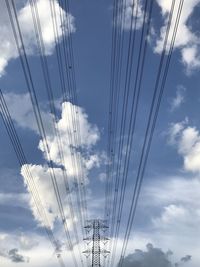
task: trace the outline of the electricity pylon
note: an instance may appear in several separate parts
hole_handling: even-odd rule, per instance
[[[103,236],[102,237],[102,232],[105,232],[108,228],[108,226],[106,226],[103,220],[99,220],[95,219],[96,220],[92,220],[88,221],[88,225],[84,227],[86,229],[87,233],[90,233],[92,229],[93,233],[91,234],[93,235],[83,239],[85,240],[88,246],[89,246],[91,242],[92,244],[93,245],[86,250],[82,252],[88,257],[91,255],[92,255],[92,267],[101,267],[101,255],[105,256],[103,257],[107,257],[107,256],[110,252],[105,249],[102,249],[101,247],[101,243],[103,243],[105,245],[108,241],[109,239]]]

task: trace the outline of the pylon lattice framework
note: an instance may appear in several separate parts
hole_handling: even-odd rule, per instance
[[[101,235],[101,231],[104,232],[109,228],[105,225],[104,221],[95,219],[96,220],[92,220],[88,221],[88,224],[85,228],[88,234],[89,233],[93,230],[92,236],[85,238],[84,241],[86,241],[86,242],[89,247],[89,245],[92,241],[92,247],[82,252],[87,256],[85,257],[89,257],[91,254],[92,256],[92,267],[101,267],[101,256],[102,254],[105,258],[109,253],[110,252],[106,250],[101,248],[101,242],[103,242],[104,246],[109,239]]]

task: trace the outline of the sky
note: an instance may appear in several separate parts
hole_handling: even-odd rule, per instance
[[[124,23],[120,25],[120,20],[113,26],[113,1],[100,0],[69,1],[69,10],[65,9],[64,1],[50,0],[35,0],[40,21],[40,28],[43,41],[43,55],[47,62],[54,101],[50,103],[41,65],[41,60],[30,5],[31,1],[15,0],[17,14],[41,116],[44,126],[45,138],[39,129],[16,45],[6,4],[13,1],[0,0],[0,86],[27,160],[20,166],[1,117],[0,120],[0,242],[0,265],[6,267],[26,266],[35,267],[51,267],[60,266],[56,255],[60,255],[67,266],[74,266],[72,252],[66,239],[63,223],[71,236],[73,248],[79,267],[82,259],[85,267],[87,261],[81,252],[88,248],[83,240],[85,211],[82,192],[85,196],[89,219],[104,219],[105,190],[108,177],[106,171],[112,164],[116,169],[117,163],[116,153],[113,164],[108,156],[110,87],[111,75],[112,36],[113,28],[121,29],[123,33],[122,68],[119,99],[116,110],[118,118],[114,143],[118,149],[122,137],[124,141],[121,154],[124,162],[133,93],[134,81],[144,14],[147,22],[150,10],[145,11],[145,0],[138,1],[138,13],[135,34],[136,43],[132,63],[132,72],[125,124],[125,131],[120,135],[126,67],[133,4],[137,2],[133,0],[120,1],[120,8],[124,13]],[[169,70],[163,94],[139,197],[138,203],[123,263],[123,267],[199,267],[200,259],[199,247],[200,223],[200,128],[199,115],[200,93],[199,89],[200,51],[200,0],[184,0]],[[125,195],[114,262],[112,266],[117,266],[120,258],[144,138],[156,77],[161,56],[171,7],[173,0],[154,0],[149,35],[147,39],[147,49],[135,128],[131,150]],[[74,65],[64,65],[65,80],[71,72],[75,74],[77,101],[73,100],[70,95],[64,96],[59,76],[59,66],[57,62],[57,52],[72,39]],[[164,57],[168,56],[179,4],[182,0],[177,0],[174,9]],[[32,194],[32,185],[29,180],[31,172],[46,218],[39,213]],[[52,181],[55,177],[63,206],[64,219],[61,215]],[[104,262],[105,266],[112,262],[112,250],[115,239],[111,237],[106,247],[111,253]],[[52,230],[56,242],[52,246],[44,229]],[[55,43],[54,25],[52,21],[57,22],[57,43]],[[108,237],[116,221],[109,223]],[[77,227],[78,237],[77,239],[73,228]],[[53,115],[51,107],[55,109],[56,119]],[[119,186],[123,177],[120,171]],[[115,168],[112,176],[117,177]],[[55,8],[52,16],[51,6]],[[118,205],[113,202],[111,208]],[[20,51],[24,51],[20,43]],[[66,176],[69,187],[66,186]]]

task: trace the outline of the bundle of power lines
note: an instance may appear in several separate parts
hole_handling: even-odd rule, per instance
[[[175,41],[184,0],[176,1],[172,0],[166,31],[157,71],[155,71],[155,83],[153,86],[153,94],[144,135],[138,166],[135,174],[130,168],[131,154],[135,149],[133,139],[135,135],[136,121],[138,117],[138,107],[141,94],[141,90],[144,85],[144,70],[146,59],[148,42],[150,35],[152,16],[155,1],[151,0],[142,1],[144,7],[143,12],[139,14],[139,8],[141,1],[137,0],[133,1],[130,23],[130,28],[128,32],[128,41],[125,43],[125,26],[126,20],[125,7],[127,2],[123,0],[114,0],[113,9],[113,22],[110,81],[110,90],[108,132],[108,142],[107,151],[109,162],[106,172],[107,177],[106,181],[105,200],[105,218],[108,222],[111,241],[109,247],[111,255],[103,265],[110,267],[115,266],[116,262],[116,253],[119,237],[119,233],[122,240],[122,247],[119,248],[120,254],[118,267],[122,267],[128,243],[133,226],[137,205],[152,140],[168,72]],[[127,195],[127,183],[128,177],[132,177],[129,183],[129,189],[131,193],[131,199],[129,193],[129,198],[130,206],[124,206]],[[122,221],[122,216],[125,209],[127,221],[123,220],[125,227],[124,235],[121,227]],[[142,20],[141,32],[136,33],[139,19]],[[176,16],[175,23],[172,24],[172,17]],[[137,41],[140,45],[135,45]],[[136,39],[139,34],[139,40]]]
[[[57,19],[55,1],[49,1],[56,51],[56,57],[59,75],[60,85],[64,103],[68,98],[75,105],[71,105],[71,118],[73,126],[68,132],[71,152],[71,160],[75,171],[74,182],[77,187],[76,197],[78,218],[81,225],[77,225],[75,218],[75,213],[71,197],[69,181],[65,168],[62,168],[62,172],[71,218],[73,221],[73,231],[79,254],[79,259],[83,267],[80,243],[84,236],[84,227],[87,217],[86,193],[83,169],[83,163],[78,153],[73,153],[73,147],[77,147],[81,142],[80,129],[77,106],[76,80],[75,76],[71,29],[69,18],[69,4],[67,0],[61,2],[67,14],[67,24],[64,20],[64,12],[60,12],[59,17]],[[35,84],[27,55],[20,24],[18,18],[16,6],[14,0],[5,1],[11,25],[27,87],[30,97],[39,133],[47,158],[47,162],[50,172],[50,176],[56,199],[58,206],[60,217],[66,238],[66,242],[71,253],[74,266],[78,267],[77,258],[74,251],[74,244],[69,230],[63,205],[63,201],[61,195],[48,146],[47,138],[42,116],[38,101],[37,94],[35,88]],[[1,114],[8,133],[17,156],[21,167],[25,165],[25,170],[32,195],[35,204],[39,215],[45,223],[45,229],[52,244],[57,252],[57,242],[52,231],[43,206],[42,205],[36,184],[34,182],[34,178],[27,164],[27,161],[23,149],[15,129],[2,93],[0,94]],[[36,0],[29,0],[31,11],[39,54],[43,76],[48,97],[53,126],[54,133],[59,151],[60,162],[65,166],[64,157],[64,149],[62,145],[60,134],[56,124],[57,119],[54,96],[52,88],[52,83],[49,72],[49,66],[47,61],[45,47],[42,34],[40,19]],[[62,47],[59,43],[58,28],[58,20],[66,27],[62,27]],[[61,265],[65,266],[60,254],[57,253],[58,258]],[[78,230],[82,231],[82,237],[80,239]]]
[[[136,173],[131,173],[130,165],[134,144],[133,140],[136,132],[136,122],[138,118],[138,108],[140,101],[142,88],[145,80],[144,73],[154,5],[154,0],[144,0],[142,16],[140,10],[140,0],[133,0],[130,19],[129,32],[125,33],[126,16],[125,12],[126,0],[113,0],[111,64],[110,79],[110,91],[107,152],[109,161],[106,172],[105,209],[104,217],[109,225],[111,241],[109,245],[110,257],[104,261],[104,266],[114,266],[116,259],[116,253],[119,237],[123,241],[120,250],[120,259],[118,267],[122,267],[128,243],[133,226],[139,196],[150,149],[169,68],[184,0],[177,1],[172,0],[166,31],[157,71],[155,71],[155,83],[153,87],[153,93],[144,133],[144,137]],[[74,67],[74,60],[70,22],[67,16],[67,26],[62,27],[62,44],[59,44],[58,21],[65,25],[64,13],[60,12],[59,18],[57,18],[55,2],[49,0],[54,35],[56,55],[60,86],[64,102],[69,99],[75,105],[71,105],[71,110],[73,127],[68,133],[70,145],[72,166],[75,171],[74,182],[77,186],[76,199],[76,208],[71,198],[69,180],[66,170],[62,167],[62,174],[71,218],[73,222],[73,235],[78,248],[79,259],[83,267],[80,243],[84,236],[84,226],[87,219],[87,210],[86,193],[84,177],[83,164],[79,154],[73,152],[73,147],[77,147],[81,142],[76,86],[76,81]],[[68,227],[62,199],[48,146],[47,137],[39,104],[35,85],[26,50],[14,0],[5,1],[19,55],[26,84],[30,97],[39,133],[47,158],[51,181],[53,187],[66,240],[71,253],[74,266],[78,267],[77,256],[75,252],[72,237]],[[21,167],[24,166],[28,184],[38,213],[45,225],[45,230],[49,239],[56,251],[58,250],[57,240],[51,228],[36,185],[27,160],[2,93],[0,91],[0,111],[7,131]],[[57,116],[51,78],[43,39],[39,14],[37,4],[34,0],[29,0],[43,77],[48,98],[50,111],[52,116],[53,129],[59,151],[60,162],[65,166],[64,150],[59,130],[57,126]],[[131,199],[129,208],[126,207],[127,219],[123,236],[121,230],[124,206],[127,195],[127,185],[129,176],[131,180]],[[69,15],[69,4],[67,0],[63,0],[61,4]],[[137,32],[139,14],[142,22],[141,30]],[[60,254],[56,253],[58,259],[61,266],[65,266]],[[75,219],[75,207],[78,215],[79,226]],[[172,16],[176,16],[175,22],[172,26]],[[80,240],[80,230],[82,236]]]

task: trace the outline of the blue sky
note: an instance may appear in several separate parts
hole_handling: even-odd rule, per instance
[[[73,244],[78,263],[80,264],[79,250],[85,250],[82,233],[79,208],[77,204],[77,183],[85,188],[89,218],[104,218],[106,170],[110,163],[107,154],[112,35],[113,23],[113,1],[70,1],[69,13],[64,10],[63,1],[51,0],[35,0],[39,11],[45,54],[47,60],[54,97],[54,103],[57,117],[56,128],[59,132],[63,150],[63,162],[59,155],[59,145],[54,134],[54,127],[38,53],[29,1],[21,0],[16,1],[17,14],[20,25],[47,138],[49,154],[45,152],[45,146],[38,130],[24,76],[12,32],[5,2],[1,0],[0,33],[0,86],[27,159],[28,165],[20,167],[2,120],[0,120],[1,133],[0,144],[0,262],[3,267],[21,266],[40,267],[51,267],[58,266],[55,252],[44,231],[44,227],[50,227],[56,237],[58,247],[67,266],[74,266],[65,239],[59,211],[50,177],[53,169],[56,175],[60,194],[64,208],[65,218]],[[155,129],[135,217],[124,260],[124,267],[134,266],[138,262],[145,267],[150,265],[161,267],[179,266],[198,267],[200,260],[199,252],[200,190],[200,131],[199,112],[200,94],[199,89],[200,45],[199,24],[200,0],[185,0],[183,6],[169,71]],[[143,78],[135,131],[131,153],[127,184],[114,266],[117,266],[122,247],[139,160],[157,73],[172,0],[155,0],[154,3]],[[130,115],[131,98],[142,27],[142,17],[144,13],[144,1],[139,0],[135,50],[126,125],[124,136],[119,137],[119,130],[123,101],[125,71],[132,5],[135,0],[125,0],[122,6],[126,23],[115,27],[122,27],[124,38],[122,72],[118,110],[118,126],[114,142],[118,147],[120,138],[125,138],[123,152],[126,148],[127,130]],[[75,72],[78,103],[74,104],[69,98],[63,102],[63,96],[59,78],[56,54],[58,47],[62,48],[64,38],[69,41],[69,31],[62,37],[62,22],[59,18],[60,11],[66,23],[70,23],[74,56],[75,69],[71,70],[72,66],[66,66],[65,72]],[[31,195],[31,190],[26,173],[26,167],[31,171],[50,225],[39,216]],[[58,22],[59,45],[55,46],[52,19],[50,12],[50,3],[54,4]],[[69,180],[71,201],[76,215],[71,218],[69,198],[66,194],[62,174],[64,168]],[[75,122],[80,124],[80,139],[74,129],[73,114],[76,110]],[[74,168],[72,152],[74,153],[75,161],[79,158],[82,168]],[[180,0],[176,1],[172,24],[174,25],[178,7]],[[80,243],[77,244],[73,230],[76,224]],[[112,251],[113,238],[107,246]],[[48,167],[50,154],[53,168]],[[167,49],[173,33],[170,30]],[[80,179],[82,173],[84,177],[84,185]]]

